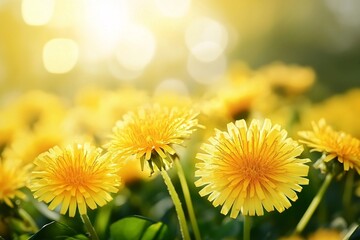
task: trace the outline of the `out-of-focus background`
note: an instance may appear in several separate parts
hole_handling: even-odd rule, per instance
[[[360,112],[360,0],[275,0],[271,1],[247,0],[192,0],[0,0],[0,161],[13,163],[16,158],[25,166],[31,164],[38,155],[52,147],[70,142],[90,142],[104,147],[115,123],[127,112],[149,102],[156,102],[168,106],[200,106],[199,122],[206,128],[197,131],[179,152],[187,177],[203,239],[239,239],[242,233],[240,220],[232,221],[218,212],[206,198],[201,198],[194,184],[194,165],[200,144],[213,134],[215,128],[224,129],[227,123],[238,119],[267,118],[285,128],[291,137],[298,139],[297,131],[311,129],[311,122],[324,118],[334,129],[348,133],[360,139],[360,127],[358,119]],[[149,178],[148,172],[141,172],[138,161],[130,161],[120,174],[125,185],[109,205],[92,212],[90,218],[95,219],[95,226],[102,240],[109,236],[109,226],[123,217],[138,215],[165,222],[174,236],[180,236],[175,211],[163,182],[158,177]],[[322,227],[337,227],[347,234],[353,223],[359,226],[360,206],[360,178],[358,174],[349,176],[333,184],[309,224],[304,235],[309,234]],[[320,187],[324,175],[310,163],[309,182],[291,208],[283,213],[272,212],[254,220],[252,235],[253,239],[277,239],[291,233]],[[38,230],[26,230],[26,222],[13,214],[13,209],[0,202],[0,235],[7,237],[22,236],[26,239]],[[54,220],[73,224],[74,220],[49,211],[26,190],[29,201],[17,201],[35,220],[39,228]],[[25,230],[4,223],[5,217],[14,218],[25,226]],[[321,157],[306,150],[303,154],[314,162]],[[77,233],[82,233],[84,228],[78,220]]]
[[[293,0],[255,1],[233,1],[149,0],[110,0],[104,1],[84,0],[0,0],[0,95],[9,96],[31,89],[41,89],[62,94],[71,94],[76,90],[86,85],[100,84],[109,87],[118,87],[131,85],[154,92],[164,89],[174,89],[184,94],[195,94],[200,93],[218,82],[233,62],[243,62],[253,69],[277,61],[311,67],[315,70],[317,82],[309,94],[315,100],[334,93],[343,92],[352,87],[360,85],[360,2],[356,0],[343,0],[297,1]]]

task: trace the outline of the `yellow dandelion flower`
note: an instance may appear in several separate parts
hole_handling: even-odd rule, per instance
[[[295,191],[299,192],[303,189],[299,184],[308,184],[307,176],[309,168],[305,163],[311,160],[296,158],[303,152],[303,147],[287,136],[287,132],[278,125],[272,126],[271,120],[267,119],[262,123],[258,120],[253,120],[248,128],[244,119],[227,125],[227,131],[216,130],[215,136],[209,138],[209,143],[203,143],[201,148],[205,153],[198,153],[197,157],[201,162],[196,164],[195,176],[200,178],[195,183],[196,187],[206,186],[199,191],[201,196],[209,195],[208,199],[215,207],[222,205],[221,213],[226,216],[231,209],[230,218],[236,218],[240,212],[244,215],[264,215],[263,207],[268,211],[273,211],[275,207],[280,213],[291,206],[290,200],[296,201],[298,197]]]
[[[341,131],[335,131],[332,127],[328,125],[324,119],[320,119],[318,123],[312,122],[313,131],[299,131],[298,133],[303,139],[299,141],[303,143],[312,148],[311,151],[322,152],[325,154],[324,162],[328,162],[336,158],[339,162],[343,164],[344,170],[347,171],[351,168],[355,168],[360,174],[360,140],[351,136],[351,135]]]
[[[299,94],[304,92],[310,88],[314,83],[316,79],[316,75],[313,69],[309,67],[300,66],[296,65],[289,65],[279,62],[275,62],[264,67],[258,70],[258,74],[263,75],[270,83],[273,87],[282,89],[285,93],[290,94]]]
[[[33,160],[41,153],[48,150],[48,149],[65,141],[65,135],[63,131],[59,131],[59,128],[54,126],[44,126],[40,132],[40,130],[32,131],[26,129],[19,131],[14,135],[15,137],[9,146],[5,148],[3,152],[3,156],[14,159],[14,158],[22,160],[24,165],[28,164],[32,164]]]
[[[306,239],[302,237],[297,235],[290,235],[292,236],[282,237],[278,240],[304,240]]]
[[[16,197],[21,199],[25,199],[25,194],[20,190],[25,187],[28,179],[29,173],[29,166],[23,166],[21,162],[16,160],[6,158],[8,159],[0,159],[0,202],[5,202],[8,206],[12,207],[14,206],[12,202]]]
[[[101,154],[102,150],[89,144],[72,144],[62,148],[56,146],[41,154],[34,160],[35,168],[31,175],[30,180],[29,187],[35,198],[46,203],[50,203],[49,209],[54,210],[57,206],[61,204],[61,208],[60,213],[65,215],[69,208],[69,217],[75,216],[77,207],[81,215],[87,214],[87,206],[93,209],[103,205],[112,200],[110,193],[116,193],[120,184],[120,179],[117,173],[119,168],[112,162],[108,154]]]
[[[320,228],[322,229],[319,229],[315,232],[309,235],[308,240],[325,240],[323,239],[330,240],[342,240],[344,236],[338,231],[334,229],[326,229]]]
[[[139,108],[137,112],[130,112],[124,115],[123,119],[117,122],[113,130],[112,140],[107,144],[109,152],[116,156],[126,160],[134,157],[140,161],[142,169],[146,160],[153,174],[154,168],[153,164],[155,164],[159,170],[168,168],[172,162],[172,156],[176,153],[172,145],[178,144],[179,145],[183,143],[185,139],[188,139],[198,126],[197,113],[188,108],[168,107],[164,107],[157,104],[149,105]]]
[[[304,126],[306,126],[314,119],[319,119],[323,118],[326,119],[327,124],[331,125],[334,129],[339,129],[352,135],[353,137],[360,138],[360,124],[358,124],[358,118],[360,111],[360,87],[356,88],[352,88],[345,92],[334,95],[327,98],[323,101],[315,104],[308,105],[303,110],[301,114],[301,119],[300,126],[298,126],[298,130],[304,129]],[[338,116],[342,116],[340,121]]]

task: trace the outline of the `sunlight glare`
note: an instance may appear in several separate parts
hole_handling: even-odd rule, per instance
[[[192,54],[196,58],[200,61],[207,62],[213,61],[219,57],[224,51],[227,45],[228,41],[228,33],[223,25],[216,21],[212,19],[208,18],[201,18],[192,22],[186,31],[185,37],[186,43],[188,48]]]
[[[176,18],[182,17],[186,15],[188,12],[191,4],[191,0],[156,0],[156,5],[160,12],[162,14],[167,17]]]
[[[222,75],[224,75],[226,71],[227,65],[227,61],[224,55],[222,55],[213,61],[209,62],[206,62],[200,61],[192,55],[189,55],[189,56],[187,64],[187,68],[188,72],[193,79],[199,83],[209,85],[207,84],[212,84],[218,81]]]
[[[54,0],[22,0],[21,9],[22,16],[25,23],[29,25],[31,25],[38,26],[47,24],[50,20],[53,14],[54,10]]]
[[[130,70],[140,70],[144,68],[149,64],[153,57],[155,53],[156,47],[156,42],[155,38],[153,34],[149,29],[144,26],[137,24],[133,24],[124,31],[119,41],[116,51],[116,57],[119,63],[124,67]]]
[[[159,83],[154,92],[154,95],[168,94],[176,94],[184,96],[188,96],[189,94],[188,88],[184,82],[178,79],[172,78],[168,78]]]
[[[76,64],[78,60],[79,51],[77,43],[74,40],[61,38],[57,38],[51,40],[46,43],[43,49],[43,63],[45,68],[48,72],[53,73],[59,74],[66,73],[72,70]]]
[[[99,54],[106,56],[112,53],[114,50],[124,29],[129,22],[129,13],[127,3],[127,1],[123,0],[109,0],[105,1],[91,0],[86,4],[85,15],[85,20],[84,24],[85,34],[86,40],[90,42],[93,50],[95,51],[99,51]]]

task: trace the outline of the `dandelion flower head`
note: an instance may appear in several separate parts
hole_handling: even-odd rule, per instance
[[[351,168],[355,168],[359,174],[360,172],[360,140],[351,136],[351,135],[341,131],[335,131],[332,127],[328,125],[324,119],[322,119],[317,122],[312,122],[313,131],[301,131],[298,133],[303,139],[299,141],[305,144],[313,150],[310,151],[323,152],[325,155],[324,162],[328,162],[336,158],[339,162],[343,164],[344,170],[347,171]]]
[[[325,239],[330,240],[340,240],[344,239],[343,233],[342,235],[338,230],[332,229],[326,229],[320,228],[315,232],[309,235],[308,240],[321,240]]]
[[[34,160],[35,168],[31,175],[29,186],[35,198],[46,203],[50,203],[49,209],[53,210],[61,204],[60,214],[65,214],[69,209],[69,217],[75,216],[77,207],[82,216],[87,213],[87,206],[91,209],[95,209],[99,206],[103,206],[108,202],[112,200],[110,193],[116,193],[120,184],[120,178],[117,173],[118,171],[118,166],[112,162],[109,154],[101,154],[102,149],[96,147],[89,144],[70,144],[65,147],[56,146],[41,154]]]
[[[20,199],[25,199],[26,195],[22,191],[21,189],[26,186],[26,183],[28,179],[30,166],[24,166],[20,160],[16,160],[7,158],[3,159],[0,159],[0,202],[5,202],[9,207],[14,207],[13,201],[16,197]]]
[[[234,123],[229,123],[226,131],[217,130],[214,136],[210,137],[208,143],[203,143],[201,147],[204,153],[198,153],[197,158],[201,161],[196,164],[195,176],[200,178],[194,183],[198,187],[204,186],[199,192],[201,196],[209,195],[208,199],[216,207],[222,204],[221,213],[226,215],[230,212],[230,218],[236,218],[240,212],[244,215],[264,215],[263,207],[267,211],[283,211],[291,206],[290,200],[297,201],[297,192],[302,190],[301,184],[308,184],[307,176],[309,168],[305,163],[311,160],[297,158],[303,151],[303,147],[287,136],[287,132],[278,125],[272,126],[271,120],[267,119],[262,123],[255,118],[248,127],[245,120],[239,120]]]
[[[199,124],[197,118],[198,113],[186,107],[165,107],[157,104],[142,106],[135,112],[130,112],[124,115],[122,120],[118,121],[113,129],[112,139],[107,146],[109,151],[115,156],[127,160],[133,158],[140,160],[142,170],[147,161],[151,171],[154,172],[154,163],[159,170],[166,169],[171,166],[173,155],[176,153],[172,145],[181,145],[196,129]]]

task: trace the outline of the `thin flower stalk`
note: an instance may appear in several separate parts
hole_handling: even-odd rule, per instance
[[[174,160],[176,166],[177,172],[180,182],[184,196],[188,211],[193,231],[194,231],[195,238],[196,240],[200,240],[201,238],[200,232],[196,218],[193,206],[189,189],[184,172],[184,171],[178,158]]]
[[[82,216],[81,214],[81,218],[86,228],[87,229],[92,240],[99,240],[99,239],[94,227],[93,226],[87,214],[83,214]]]
[[[174,204],[177,215],[179,221],[180,229],[182,236],[183,240],[190,240],[190,236],[186,221],[184,212],[179,198],[177,193],[167,172],[163,170],[160,172],[168,189],[170,195]]]
[[[245,215],[244,218],[244,224],[243,229],[244,227],[243,234],[243,239],[246,240],[250,240],[251,233],[250,235],[251,230],[252,220],[250,216]]]
[[[314,198],[313,199],[306,211],[297,225],[295,230],[294,235],[300,235],[310,220],[313,214],[314,213],[325,194],[333,178],[333,175],[329,172],[326,176],[324,181],[321,187]]]

